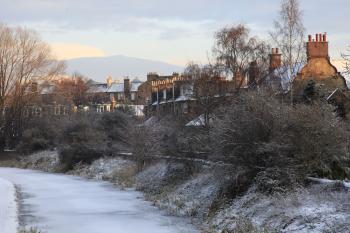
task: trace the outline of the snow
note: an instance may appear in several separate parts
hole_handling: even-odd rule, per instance
[[[323,184],[332,184],[339,183],[343,184],[344,187],[349,188],[350,188],[350,182],[337,180],[333,180],[322,178],[320,178],[308,177],[308,180],[318,183]]]
[[[181,95],[182,96],[180,96],[174,101],[177,102],[187,101],[191,101],[195,100],[193,97]]]
[[[124,83],[113,83],[109,88],[107,91],[109,93],[116,93],[120,92],[118,93],[124,92]]]
[[[195,127],[201,126],[205,126],[205,123],[204,114],[203,114],[199,116],[186,124],[186,127],[193,126],[197,126]],[[214,118],[216,117],[212,114],[210,114],[209,119],[209,120],[210,125],[213,121],[213,117]]]
[[[102,83],[95,83],[97,84],[93,84],[89,89],[89,93],[106,93],[108,88],[107,85],[108,84]]]
[[[123,93],[124,91],[124,83],[113,83],[107,91],[109,93]],[[138,87],[143,84],[141,83],[143,82],[131,82],[130,91],[132,92],[136,92],[138,91]]]
[[[0,177],[4,177],[17,185],[21,193],[24,210],[23,208],[21,212],[26,214],[21,216],[28,227],[34,226],[45,232],[56,233],[68,232],[73,233],[164,233],[177,233],[175,232],[187,233],[198,232],[190,223],[181,218],[166,216],[155,207],[151,206],[149,202],[144,201],[142,194],[133,190],[121,190],[109,183],[105,182],[89,181],[79,178],[71,176],[50,174],[29,170],[2,168],[0,170]]]
[[[228,226],[230,230],[234,228],[234,221],[231,219],[236,219],[242,216],[251,219],[253,223],[259,226],[267,226],[273,229],[277,229],[281,232],[319,233],[324,232],[331,232],[346,233],[350,232],[349,222],[350,218],[349,204],[349,197],[348,192],[336,192],[328,191],[316,185],[307,190],[302,190],[291,192],[285,195],[281,195],[271,196],[258,193],[253,188],[240,198],[235,199],[230,206],[213,218],[213,224],[218,229],[222,229]]]
[[[4,179],[0,178],[0,232],[3,233],[15,233],[17,232],[18,224],[17,212],[16,193],[14,185],[10,182]]]
[[[154,116],[153,116],[149,118],[141,125],[146,126],[150,126],[154,125],[157,121],[157,118]]]

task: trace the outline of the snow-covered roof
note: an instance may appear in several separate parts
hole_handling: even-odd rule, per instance
[[[131,82],[131,92],[137,92],[138,91],[138,87],[143,83],[141,82]]]
[[[175,101],[176,102],[187,101],[191,100],[195,100],[195,99],[191,97],[186,95],[187,96],[184,95],[182,95],[178,97]]]
[[[142,81],[137,78],[134,78],[132,81],[132,83],[142,83]]]
[[[156,123],[157,122],[157,118],[154,116],[153,116],[149,118],[141,125],[148,126],[150,126]]]
[[[187,127],[194,126],[196,127],[201,126],[205,126],[205,121],[204,114],[202,114],[185,125]],[[212,123],[215,116],[212,114],[210,114],[209,117],[209,124],[211,124]]]
[[[123,93],[124,91],[124,83],[114,83],[108,88],[107,92],[110,93]],[[138,91],[138,87],[143,83],[141,82],[137,82],[138,81],[134,82],[131,82],[130,85],[131,85],[130,90],[132,92],[136,92]]]
[[[107,84],[103,83],[97,83],[92,85],[91,85],[89,89],[89,92],[92,93],[106,93],[108,89]]]
[[[107,92],[109,93],[113,93],[124,92],[124,83],[114,83],[108,88]]]
[[[54,92],[55,88],[55,86],[53,85],[46,85],[48,86],[44,86],[40,91],[41,94],[43,95],[52,94]]]

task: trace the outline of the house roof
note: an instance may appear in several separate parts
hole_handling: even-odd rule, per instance
[[[124,91],[124,83],[114,83],[108,88],[107,92],[110,93],[123,93]],[[130,83],[131,86],[130,89],[131,92],[136,92],[138,91],[138,87],[143,83],[140,81],[135,81],[135,80]]]
[[[137,78],[134,78],[132,81],[132,83],[144,83],[142,81]]]
[[[205,126],[205,118],[203,113],[202,115],[201,115],[189,122],[184,126],[189,127],[193,126],[194,127]],[[209,114],[209,124],[212,124],[215,117],[215,115],[213,114]]]
[[[107,92],[109,93],[113,93],[124,92],[124,84],[122,83],[114,83],[108,88]]]
[[[106,93],[108,89],[107,84],[105,83],[96,83],[92,85],[91,85],[89,89],[89,92],[92,93]]]
[[[40,94],[45,95],[52,94],[55,90],[56,89],[55,85],[50,85],[52,84],[45,86],[40,90]]]

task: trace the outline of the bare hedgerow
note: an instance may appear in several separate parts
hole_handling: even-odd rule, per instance
[[[308,175],[333,178],[342,178],[349,177],[349,168],[348,137],[349,133],[343,122],[336,117],[331,106],[321,102],[315,102],[311,105],[299,104],[292,106],[285,104],[279,100],[264,93],[249,92],[243,93],[230,104],[218,112],[211,135],[213,154],[231,163],[245,167],[251,170],[253,175],[274,167],[278,171],[286,171],[300,181]]]
[[[137,161],[138,166],[137,170],[140,171],[144,168],[145,164],[147,158],[151,156],[155,156],[160,154],[161,147],[162,127],[157,125],[148,126],[142,125],[138,125],[133,127],[131,132],[129,134],[130,139],[129,140],[130,145],[132,149],[132,152],[135,157]]]

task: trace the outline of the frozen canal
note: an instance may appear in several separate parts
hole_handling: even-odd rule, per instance
[[[151,206],[149,202],[144,201],[141,193],[133,191],[123,191],[105,182],[99,182],[89,181],[79,178],[63,175],[50,174],[29,170],[0,168],[0,177],[13,182],[19,189],[21,193],[21,206],[20,221],[28,226],[35,226],[47,233],[161,233],[188,233],[197,232],[191,224],[183,219],[167,216],[156,208]]]

